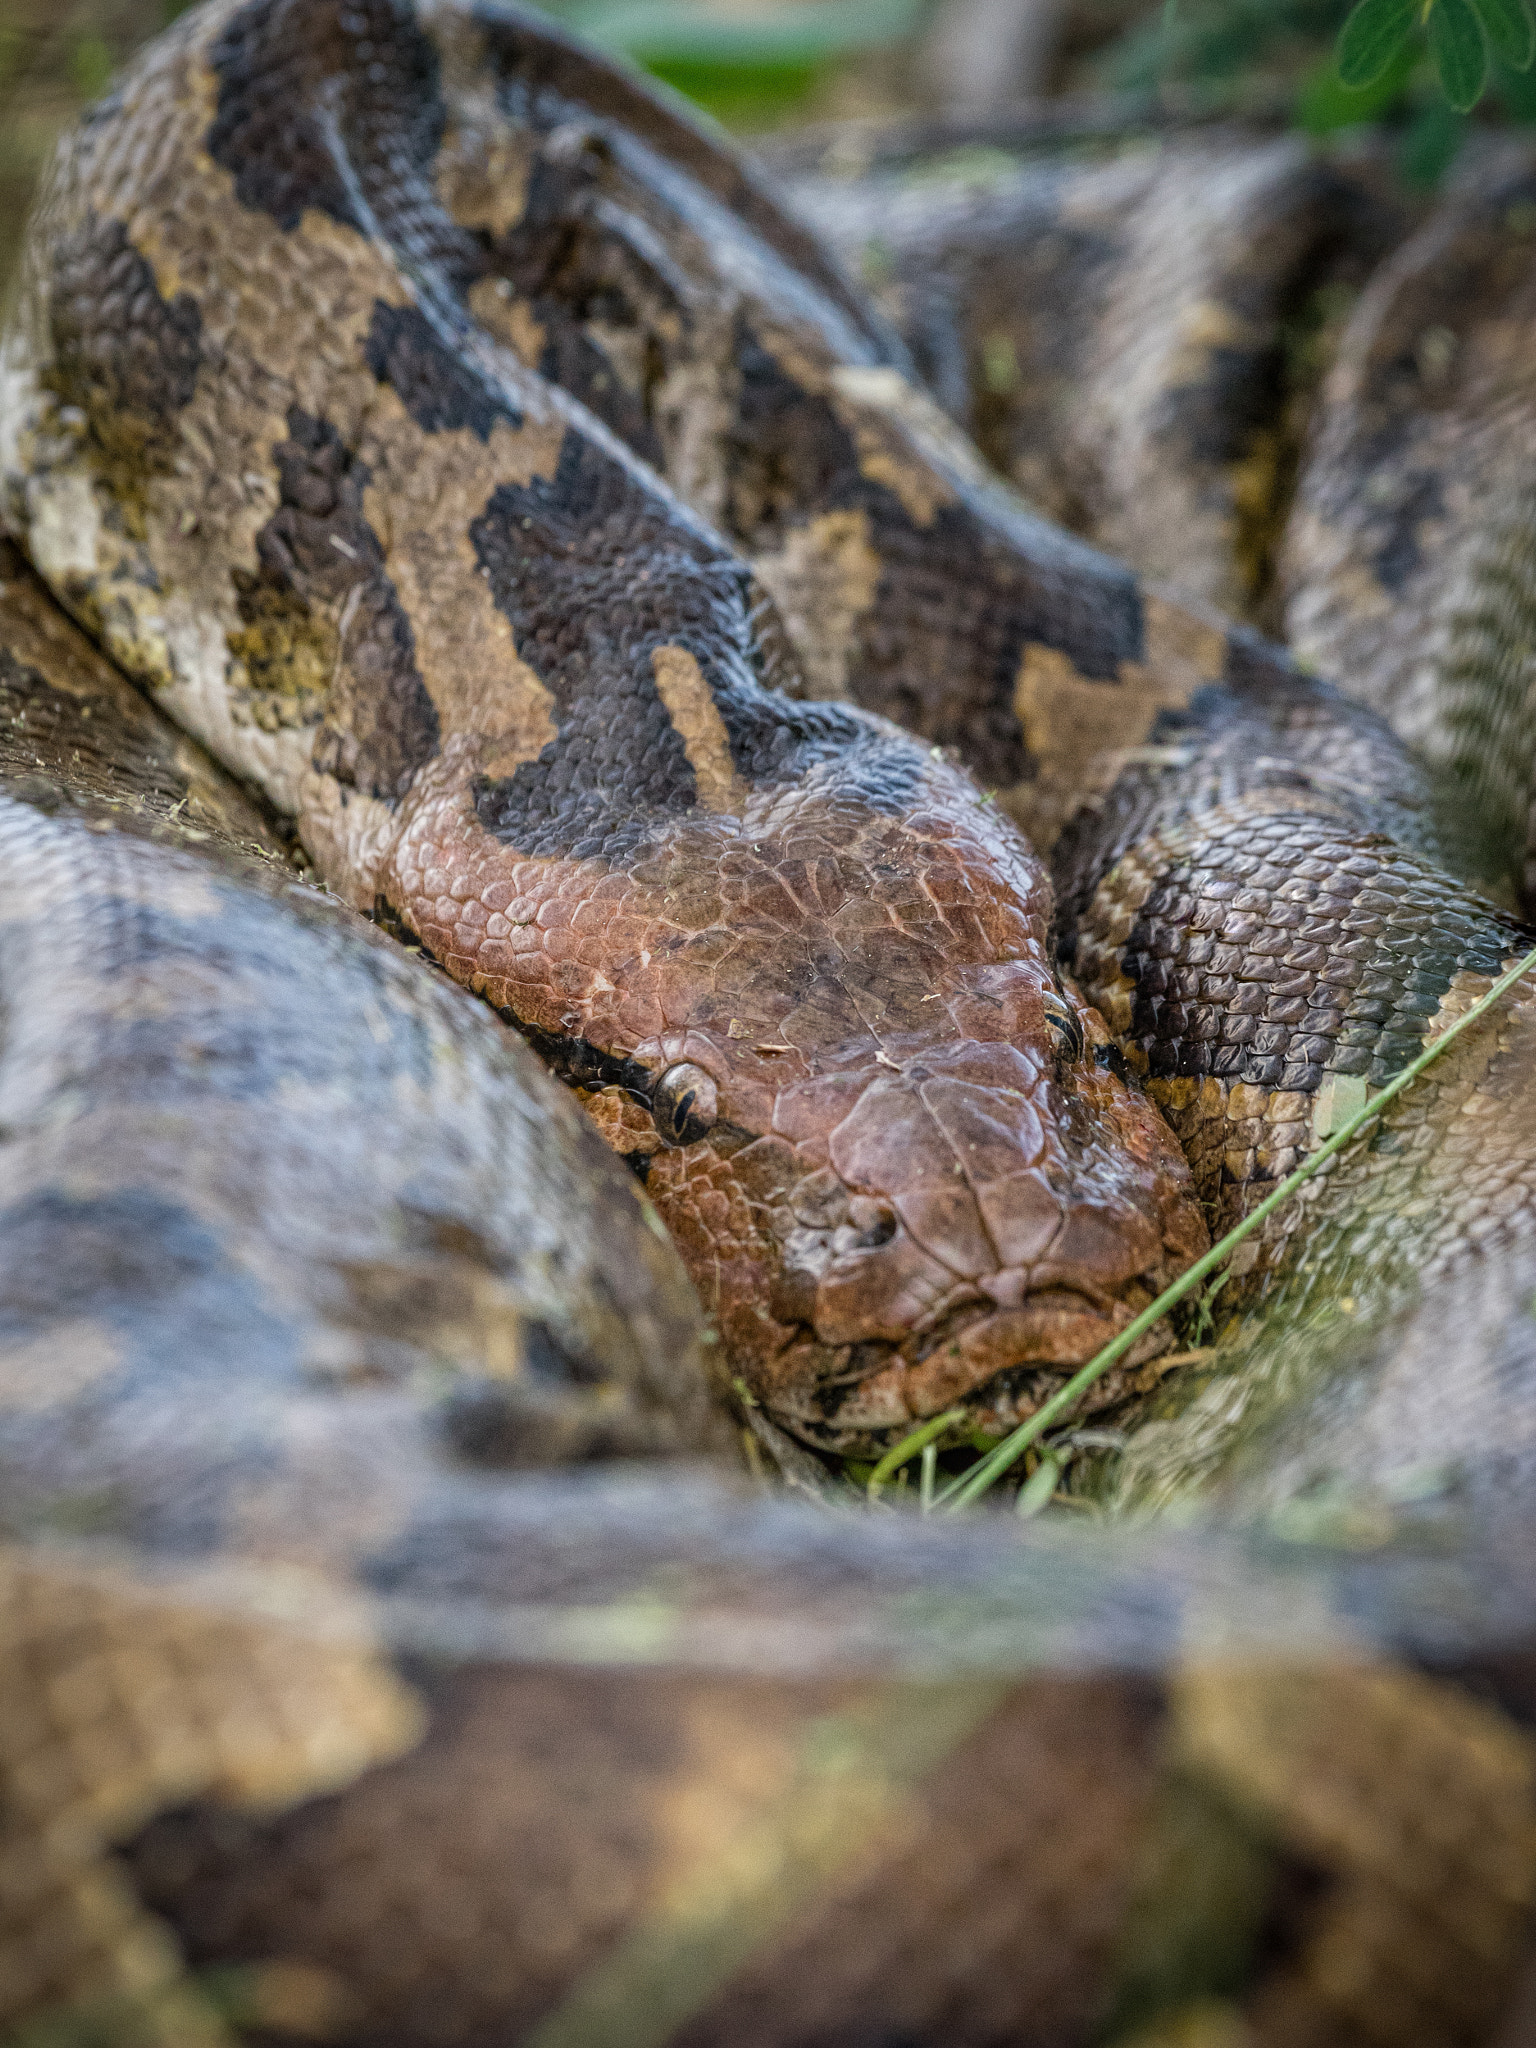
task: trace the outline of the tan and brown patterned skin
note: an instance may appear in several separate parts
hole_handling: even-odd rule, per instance
[[[1520,957],[1530,940],[1515,920],[1445,868],[1440,854],[1430,778],[1376,715],[1300,678],[1287,692],[1265,675],[1256,688],[1213,691],[1150,724],[1145,747],[1071,821],[1054,848],[1063,953],[1182,1141],[1215,1230],[1225,1230]],[[1224,1310],[1281,1272],[1295,1301],[1358,1294],[1361,1307],[1491,1253],[1514,1260],[1536,1221],[1536,1176],[1528,1146],[1536,1115],[1531,1085],[1532,986],[1521,985],[1504,1011],[1430,1071],[1363,1141],[1241,1250],[1233,1269],[1250,1277],[1223,1302]]]
[[[985,1427],[1005,1427],[1097,1349],[1204,1241],[1183,1161],[1148,1105],[1103,1062],[1100,1027],[1051,964],[1049,883],[1023,839],[944,754],[847,705],[804,705],[765,687],[783,662],[750,570],[569,394],[544,381],[480,320],[482,247],[440,201],[455,177],[449,104],[492,107],[505,36],[636,106],[635,90],[512,18],[495,31],[461,13],[255,0],[200,9],[173,31],[64,147],[33,229],[0,405],[9,506],[34,562],[107,649],[205,742],[292,816],[319,871],[341,894],[400,919],[453,974],[502,1009],[584,1092],[616,1150],[639,1158],[738,1372],[778,1418],[818,1445],[871,1448],[960,1399]],[[1027,519],[1042,548],[1011,557],[1090,646],[1124,628],[1137,655],[1155,619],[1124,572]],[[928,556],[895,568],[959,650],[977,625],[945,587],[946,484],[875,435],[860,457]],[[725,193],[777,264],[775,287],[831,318],[841,287],[746,186]],[[731,166],[642,100],[675,156],[701,152],[690,194]],[[482,155],[513,211],[523,184],[490,133]],[[1220,651],[1221,632],[1168,618],[1159,629]],[[794,418],[772,440],[793,472]]]
[[[1443,777],[1464,829],[1461,851],[1487,879],[1530,908],[1536,900],[1536,833],[1529,805],[1536,744],[1531,666],[1531,567],[1536,540],[1529,471],[1536,434],[1536,173],[1527,145],[1487,137],[1473,152],[1430,219],[1377,272],[1355,308],[1321,395],[1283,552],[1287,632],[1298,649],[1356,699],[1382,713]]]
[[[518,1039],[459,990],[291,870],[255,805],[90,647],[9,547],[0,541],[0,951],[0,1186],[0,1381],[10,1420],[2,1462],[8,1527],[26,1527],[38,1501],[88,1495],[93,1533],[239,1551],[293,1512],[316,1473],[330,1473],[336,1535],[349,1436],[391,1480],[351,1485],[391,1527],[431,1490],[433,1469],[701,1449],[717,1442],[698,1304],[656,1218],[572,1102]],[[121,1447],[148,1440],[163,1447],[130,1475]]]
[[[1263,138],[1219,129],[1205,134],[1127,135],[1084,155],[963,151],[876,169],[861,177],[799,177],[790,189],[796,208],[869,280],[946,409],[1036,508],[1138,569],[1255,622],[1268,623],[1274,549],[1284,523],[1317,327],[1404,232],[1413,212],[1366,149],[1340,163],[1297,136]]]
[[[922,1685],[908,1712],[876,1711],[877,1740],[860,1739],[856,1701],[823,1687],[781,1706],[763,1687],[437,1669],[433,1741],[394,1764],[419,1733],[418,1704],[368,1646],[269,1613],[249,1636],[180,1588],[95,1579],[76,1558],[4,1560],[5,1640],[20,1650],[2,1726],[21,1801],[5,1867],[8,1902],[23,1903],[6,1992],[30,2019],[81,1990],[128,1996],[84,2023],[156,2043],[229,2037],[159,1929],[132,1915],[145,1896],[171,1919],[197,1963],[242,1969],[242,2034],[375,2042],[481,2038],[544,2023],[591,2043],[606,2011],[627,2025],[666,1962],[685,1999],[661,2017],[696,2040],[741,2038],[748,2027],[842,2041],[863,2022],[915,2039],[1080,2038],[1088,2026],[1145,1816],[1152,1702],[1134,1681],[1038,1682],[1003,1704],[986,1684],[951,1705]],[[1476,2041],[1507,1999],[1531,1891],[1530,1742],[1487,1707],[1405,1673],[1284,1672],[1196,1672],[1170,1686],[1172,1770],[1242,1807],[1295,1871],[1272,1870],[1280,1945],[1251,1996],[1172,2013],[1152,2039],[1181,2039],[1201,2024],[1234,2042]],[[465,1526],[422,1522],[373,1565],[373,1581],[413,1595],[484,1643],[482,1596],[547,1579],[568,1589],[570,1532],[485,1486],[468,1489]],[[284,637],[302,669],[293,610],[252,572],[245,658],[260,664]],[[731,1555],[787,1555],[782,1523],[743,1527],[719,1511],[698,1521]],[[352,608],[371,630],[373,676],[395,674],[399,621],[372,586]],[[322,497],[330,444],[300,427],[292,497]],[[632,1557],[640,1517],[621,1501],[597,1537],[605,1558]],[[697,743],[701,699],[663,662],[657,688]],[[106,452],[132,475],[161,429],[126,408],[134,431]],[[200,1802],[151,1825],[122,1865],[105,1848],[172,1800]],[[300,1799],[330,1782],[338,1791],[278,1820],[229,1810]],[[1411,808],[1388,774],[1379,797],[1397,828]],[[160,339],[172,358],[192,326],[184,306]],[[804,1552],[825,1578],[830,1540],[820,1523]],[[307,532],[291,519],[279,534],[298,560]],[[1153,1850],[1178,1868],[1179,1825]],[[356,527],[332,532],[356,557],[368,548]],[[892,1944],[866,1965],[870,1923]],[[375,729],[357,748],[376,761],[388,737]],[[740,1963],[766,1933],[780,1954]],[[1288,1873],[1307,1886],[1300,1910],[1285,1894]],[[311,684],[335,671],[308,648]],[[933,1785],[911,1803],[907,1781],[926,1771]],[[183,1446],[173,1496],[189,1500]]]

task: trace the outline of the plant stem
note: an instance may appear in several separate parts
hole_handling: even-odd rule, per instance
[[[955,1422],[964,1420],[966,1412],[962,1407],[953,1407],[925,1422],[885,1453],[869,1474],[866,1491],[870,1500],[877,1499],[880,1490],[901,1466],[932,1442]]]
[[[921,1454],[920,1509],[926,1515],[932,1508],[935,1488],[937,1461],[937,1445],[931,1442],[924,1446]]]
[[[1056,1456],[1048,1452],[1020,1489],[1015,1506],[1015,1511],[1021,1519],[1030,1519],[1044,1510],[1053,1498],[1063,1473],[1063,1464]]]
[[[1171,1308],[1191,1292],[1305,1182],[1387,1108],[1460,1034],[1481,1018],[1536,962],[1535,947],[1499,977],[1484,994],[1363,1106],[1352,1113],[1324,1143],[1214,1246],[1183,1273],[1038,1410],[968,1470],[936,1494],[935,1508],[961,1509],[987,1491],[1037,1438],[1055,1422]]]

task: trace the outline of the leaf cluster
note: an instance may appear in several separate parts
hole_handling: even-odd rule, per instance
[[[1433,185],[1458,151],[1472,105],[1489,96],[1504,119],[1536,124],[1536,34],[1531,0],[1361,0],[1351,9],[1350,0],[1167,0],[1102,51],[1096,67],[1104,84],[1141,90],[1173,88],[1198,104],[1241,112],[1253,105],[1270,108],[1278,95],[1289,101],[1298,126],[1315,135],[1372,124],[1396,132],[1400,167],[1410,184]]]
[[[1359,0],[1341,30],[1337,47],[1337,77],[1347,92],[1362,94],[1404,70],[1419,35],[1424,37],[1446,101],[1458,114],[1468,112],[1484,94],[1492,60],[1519,74],[1528,71],[1536,54],[1536,20],[1529,0]]]

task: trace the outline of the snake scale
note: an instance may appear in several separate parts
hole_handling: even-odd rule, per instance
[[[1473,475],[1472,507],[1405,484],[1388,569],[1455,641],[1444,702],[1356,659],[1382,609],[1345,558],[1397,485],[1422,394],[1351,395],[1437,235],[1483,252],[1494,372],[1519,317],[1518,182],[1401,242],[1370,286],[1290,528],[1296,638],[1335,639],[1342,696],[1246,628],[1100,554],[1007,492],[916,379],[908,344],[733,152],[546,24],[505,9],[342,0],[211,0],[162,38],[62,146],[33,223],[0,358],[0,479],[7,522],[54,598],[211,760],[131,693],[7,553],[4,602],[6,956],[5,1579],[7,2020],[117,2041],[852,2040],[1343,2042],[1482,2040],[1513,1998],[1536,1859],[1528,1739],[1498,1707],[1389,1660],[1470,1654],[1388,1590],[1308,1579],[1310,1665],[1174,1669],[1211,1618],[1296,1597],[1286,1570],[1158,1540],[1082,1582],[1058,1677],[1008,1685],[948,1637],[949,1685],[879,1688],[866,1663],[914,1655],[912,1589],[1024,1599],[994,1539],[809,1525],[700,1475],[605,1477],[604,1460],[728,1448],[724,1389],[787,1477],[826,1485],[815,1451],[870,1456],[953,1403],[989,1435],[1028,1415],[1200,1249],[1524,951],[1524,677],[1504,614],[1445,596],[1413,516],[1468,536],[1463,574],[1518,603],[1523,500],[1501,482],[1520,394],[1488,394],[1474,339],[1419,350],[1452,424],[1420,468]],[[1158,1499],[1210,1481],[1249,1503],[1311,1501],[1344,1474],[1356,1510],[1481,1517],[1457,1597],[1492,1617],[1518,1548],[1529,1451],[1532,991],[1525,987],[1254,1246],[1222,1306],[1267,1312],[1189,1362],[1160,1328],[1093,1392],[1118,1424],[1105,1498]],[[539,1658],[615,1657],[701,1609],[712,1676],[564,1680]],[[730,1677],[729,1612],[826,1642],[801,1681]],[[1096,1602],[1136,1604],[1158,1570],[1184,1589],[1155,1628],[1095,1638]],[[1471,853],[1446,778],[1496,792]],[[1182,1856],[1221,1898],[1181,1923]],[[1462,1820],[1403,1848],[1441,1786]],[[561,1607],[624,1610],[582,1647]],[[507,1470],[594,1460],[585,1489]],[[609,1154],[517,1037],[574,1087]],[[1061,1839],[1019,1863],[1020,1814]],[[1478,1348],[1490,1367],[1447,1386],[1443,1360]],[[1494,645],[1495,732],[1472,688]],[[1323,1614],[1380,1611],[1364,1643]],[[1522,1677],[1484,1684],[1523,1713]]]

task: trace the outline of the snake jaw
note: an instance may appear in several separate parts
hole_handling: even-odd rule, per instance
[[[714,1077],[720,1121],[713,1138],[652,1154],[648,1184],[718,1319],[734,1366],[770,1414],[796,1434],[828,1450],[866,1452],[957,1401],[974,1411],[978,1427],[1003,1429],[1025,1416],[1120,1329],[1206,1242],[1184,1162],[1148,1101],[1090,1056],[1099,1021],[1071,991],[1065,996],[1082,1026],[1082,1055],[1062,1061],[1049,1028],[1025,1030],[1022,1012],[1004,1011],[1019,1040],[929,1037],[851,1056],[842,1071],[788,1077],[769,1106],[757,1064],[733,1073],[732,1047],[688,1034],[687,1049]],[[1168,1346],[1164,1331],[1138,1346],[1127,1370]],[[1095,1407],[1124,1394],[1124,1372],[1101,1389]],[[660,1059],[682,1050],[682,1038],[649,1048]],[[1031,968],[1036,1005],[1048,977]]]
[[[504,1007],[581,1090],[610,1144],[638,1167],[719,1329],[730,1370],[778,1420],[818,1445],[866,1450],[959,1398],[981,1412],[1030,1413],[1059,1372],[1082,1362],[1206,1242],[1185,1162],[1153,1107],[1096,1058],[1107,1035],[1097,1014],[1054,972],[1047,947],[1052,896],[1041,866],[1011,826],[990,816],[955,770],[924,755],[914,764],[925,808],[907,816],[822,791],[816,774],[739,823],[692,811],[661,830],[619,888],[578,862],[540,870],[469,819],[421,821],[420,882],[401,872],[399,895],[422,938],[452,970]]]

